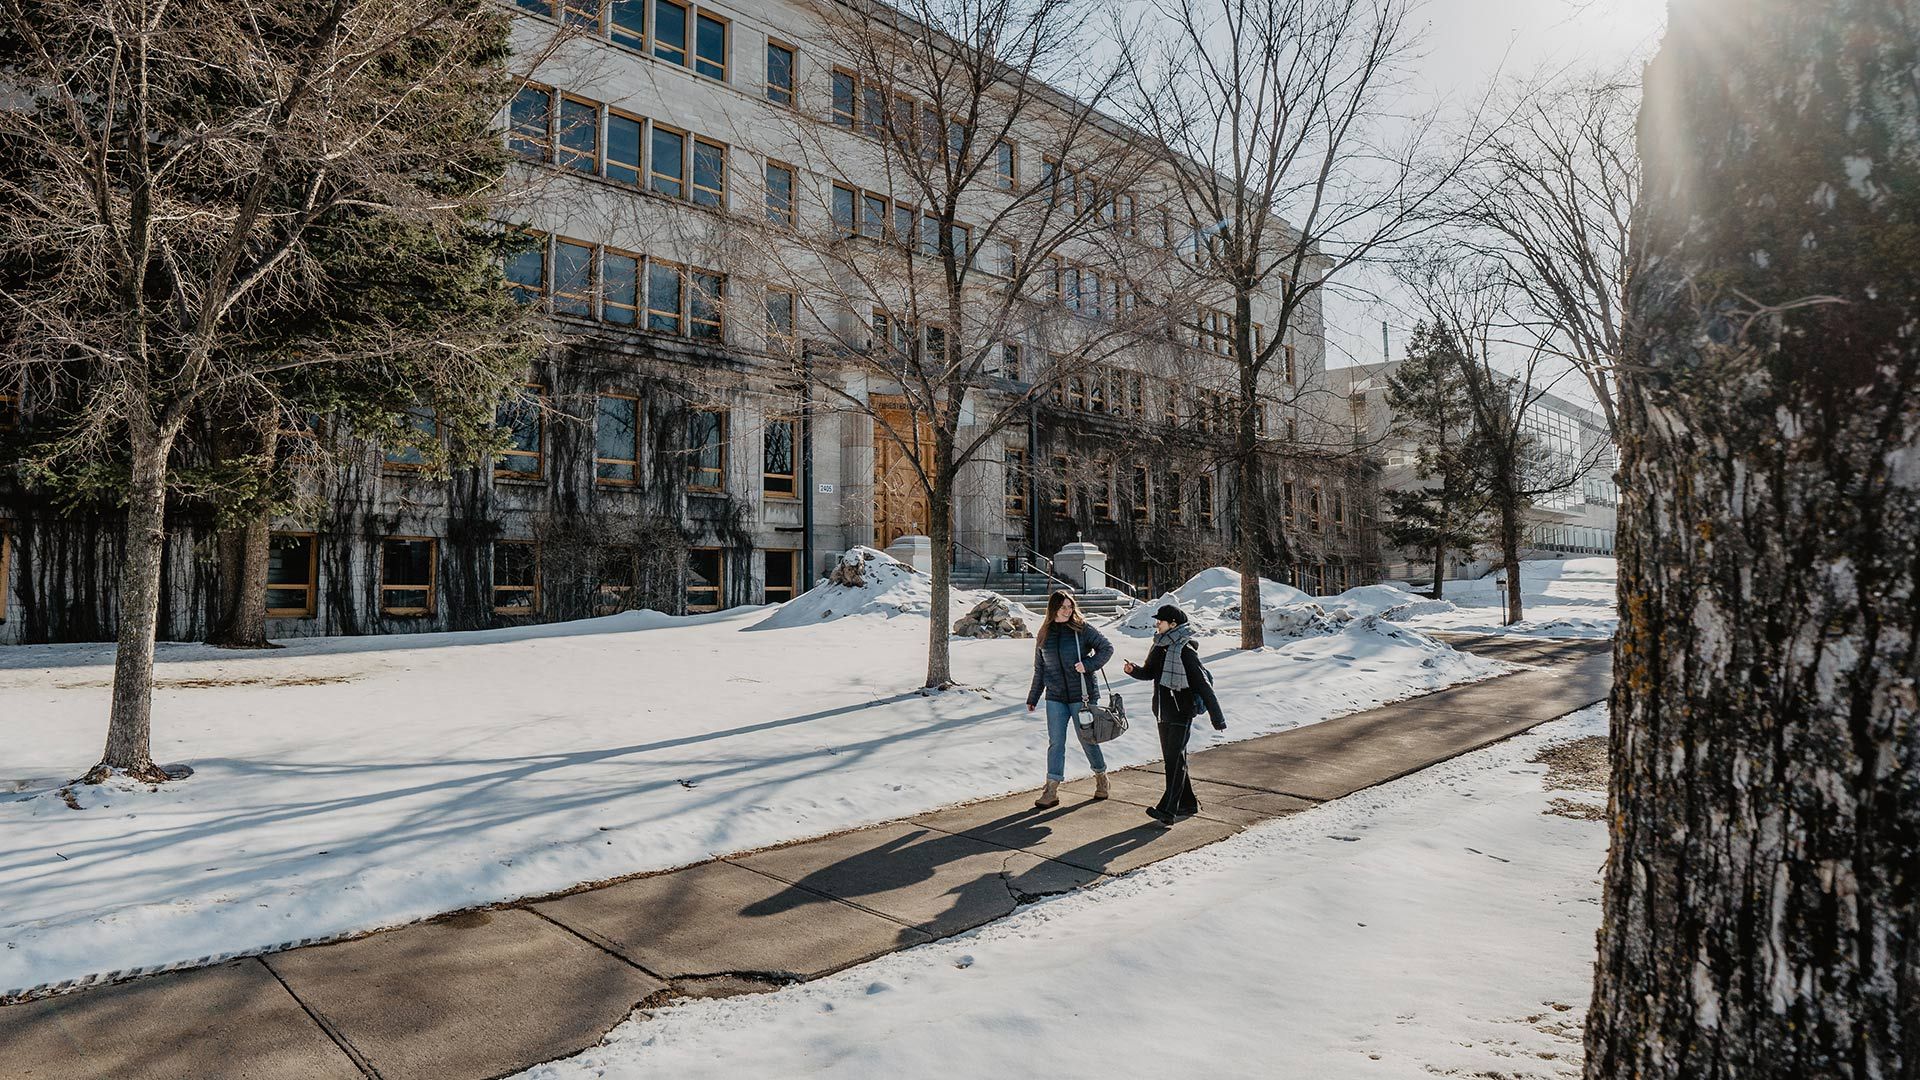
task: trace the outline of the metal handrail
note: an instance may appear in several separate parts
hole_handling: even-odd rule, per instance
[[[1101,570],[1102,576],[1112,582],[1118,582],[1123,588],[1114,590],[1124,594],[1137,605],[1145,603],[1140,594],[1140,587],[1109,571]],[[1091,591],[1090,587],[1086,584],[1085,579],[1091,568],[1082,567],[1083,589]]]

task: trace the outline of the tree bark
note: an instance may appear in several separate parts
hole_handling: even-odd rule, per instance
[[[235,528],[223,530],[219,538],[222,562],[220,630],[211,643],[225,648],[264,649],[273,647],[265,635],[267,575],[270,558],[271,499],[264,489],[251,501],[248,521]],[[258,425],[256,446],[249,451],[258,455],[257,468],[270,472],[278,444],[278,423],[269,418]]]
[[[1633,335],[1621,383],[1620,632],[1615,644],[1611,837],[1593,1002],[1586,1033],[1586,1077],[1667,1080],[1913,1077],[1920,1074],[1920,661],[1920,581],[1920,177],[1920,10],[1909,0],[1674,0],[1667,38],[1647,77],[1640,136],[1647,192],[1637,233],[1647,259],[1628,319]]]
[[[132,423],[132,458],[126,510],[125,545],[118,600],[117,645],[108,734],[102,759],[86,779],[98,783],[111,771],[121,771],[137,778],[157,782],[167,778],[151,761],[151,706],[152,676],[161,586],[167,475],[172,436],[147,429]]]
[[[1504,625],[1510,625],[1520,622],[1523,616],[1523,606],[1521,589],[1519,548],[1521,532],[1519,510],[1512,499],[1504,501],[1501,507],[1501,533],[1502,555],[1505,566],[1506,611]]]
[[[1431,593],[1433,599],[1441,599],[1443,594],[1443,582],[1445,563],[1445,553],[1446,549],[1444,543],[1437,543],[1433,552],[1434,578]],[[1445,518],[1443,513],[1441,528],[1445,528]]]
[[[934,434],[934,460],[929,495],[929,535],[933,559],[927,672],[925,684],[926,688],[946,688],[953,685],[950,660],[951,618],[950,590],[954,533],[952,496],[953,484],[953,438],[945,428],[944,416]]]
[[[1260,497],[1256,455],[1258,438],[1253,412],[1258,406],[1258,373],[1253,364],[1251,300],[1249,290],[1237,289],[1234,325],[1239,381],[1239,394],[1234,427],[1236,474],[1236,560],[1241,578],[1240,649],[1249,650],[1264,648],[1264,615],[1261,597],[1262,568],[1260,554],[1263,501]]]

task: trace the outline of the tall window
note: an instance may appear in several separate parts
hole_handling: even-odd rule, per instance
[[[269,541],[266,600],[266,614],[271,617],[309,617],[315,614],[317,571],[317,552],[314,534],[308,533],[271,533]],[[4,556],[0,554],[0,594],[5,592]],[[4,544],[4,535],[0,535],[0,544]]]
[[[496,411],[496,423],[506,434],[507,444],[495,461],[494,472],[496,477],[528,479],[542,476],[544,462],[543,449],[542,386],[528,385],[523,394],[501,404]]]
[[[721,491],[724,485],[726,458],[726,413],[715,410],[692,410],[688,419],[689,489],[701,491]]]
[[[534,543],[523,541],[498,541],[493,546],[493,605],[496,613],[512,616],[529,616],[539,611],[538,549]]]
[[[857,103],[857,81],[855,76],[848,72],[836,69],[832,73],[832,98],[831,107],[833,124],[849,128],[854,127]]]
[[[1099,461],[1094,464],[1095,475],[1092,484],[1092,513],[1096,519],[1104,521],[1114,521],[1112,467],[1111,462]]]
[[[794,293],[788,290],[771,288],[766,291],[767,337],[767,347],[770,352],[781,355],[789,355],[796,351],[797,343],[795,328],[796,299]]]
[[[386,449],[384,457],[387,468],[400,470],[423,469],[427,462],[425,449],[436,444],[439,437],[437,415],[431,406],[416,405],[408,408],[402,418],[402,426],[406,431],[403,444]]]
[[[635,578],[636,550],[630,547],[616,546],[603,549],[600,553],[599,578],[595,602],[595,614],[606,615],[629,609],[633,603],[633,586]]]
[[[999,373],[1002,377],[1017,381],[1023,378],[1023,369],[1020,344],[1008,340],[1002,343]]]
[[[1163,510],[1169,523],[1175,526],[1180,526],[1185,524],[1183,478],[1181,473],[1177,471],[1167,472],[1165,492],[1162,501]]]
[[[695,72],[703,76],[723,81],[728,79],[727,49],[729,25],[726,20],[703,11],[696,17]]]
[[[795,224],[794,187],[794,170],[788,166],[771,161],[765,165],[766,215],[769,221],[790,227]]]
[[[996,180],[999,187],[1004,190],[1013,190],[1016,184],[1014,149],[1011,143],[1003,140],[996,142],[994,149]]]
[[[725,146],[695,137],[693,141],[693,169],[691,199],[695,204],[711,207],[722,207],[725,202],[727,153]]]
[[[1134,468],[1131,505],[1133,519],[1136,523],[1145,524],[1151,521],[1150,492],[1150,471],[1146,464],[1137,464]]]
[[[564,167],[582,172],[596,173],[598,169],[599,110],[595,103],[563,95],[561,102],[557,157],[558,163]]]
[[[687,580],[685,595],[685,606],[688,613],[715,611],[723,607],[724,552],[717,548],[696,548],[688,551]]]
[[[724,339],[724,304],[725,278],[719,274],[695,270],[690,273],[688,317],[690,336],[696,339],[719,342]]]
[[[687,6],[674,0],[656,0],[654,11],[654,47],[655,55],[670,62],[684,66],[687,62],[688,12]]]
[[[606,155],[605,175],[610,179],[637,186],[640,182],[642,162],[642,122],[639,118],[609,109],[607,118]]]
[[[769,38],[766,49],[766,79],[765,90],[767,99],[778,104],[790,107],[795,105],[795,52],[792,47]]]
[[[384,614],[398,616],[428,616],[434,611],[435,559],[437,541],[431,538],[411,537],[388,537],[383,540],[380,591],[381,610]]]
[[[526,87],[517,92],[510,105],[510,122],[509,145],[514,152],[529,160],[546,161],[551,151],[551,91],[538,87]]]
[[[629,486],[637,482],[639,421],[638,400],[630,395],[604,394],[597,398],[595,437],[595,475],[598,483]]]
[[[636,325],[639,311],[639,280],[641,260],[639,256],[605,250],[602,256],[602,317],[606,322],[627,326]]]
[[[857,196],[853,189],[836,183],[833,187],[832,204],[832,216],[837,229],[844,236],[856,236],[855,219]]]
[[[1055,474],[1051,486],[1050,506],[1054,514],[1061,517],[1071,516],[1072,491],[1068,480],[1070,461],[1066,456],[1055,456],[1052,462]]]
[[[864,236],[877,239],[883,236],[888,222],[888,201],[885,196],[867,192],[862,199],[862,210],[860,222],[860,233]]]
[[[1003,473],[1004,478],[1005,512],[1008,517],[1025,517],[1028,511],[1028,496],[1029,474],[1027,451],[1023,448],[1010,446],[1005,449]]]
[[[684,283],[682,269],[672,264],[653,261],[648,264],[647,311],[647,328],[652,331],[677,335],[683,332],[682,314]]]
[[[1295,345],[1288,343],[1282,346],[1284,357],[1284,376],[1286,383],[1295,384],[1297,380],[1296,358]]]
[[[796,465],[796,444],[797,424],[791,418],[771,418],[766,423],[763,436],[763,493],[769,497],[790,498],[798,496]]]
[[[617,44],[637,50],[644,50],[644,32],[646,0],[611,0],[609,8],[609,37]]]
[[[510,284],[513,297],[521,303],[537,303],[545,295],[547,280],[547,235],[538,233],[526,233],[520,238],[516,238],[522,246],[506,259],[506,276]]]
[[[1196,514],[1199,524],[1203,527],[1212,527],[1214,523],[1214,478],[1208,474],[1203,474],[1197,479],[1196,500]]]
[[[793,599],[797,593],[800,579],[800,551],[771,549],[764,551],[763,595],[765,603],[780,603]]]
[[[555,313],[591,319],[595,314],[593,278],[594,250],[592,246],[567,240],[557,240],[555,247],[553,309]]]
[[[650,186],[654,192],[676,198],[684,197],[686,189],[685,133],[656,123],[652,128]]]

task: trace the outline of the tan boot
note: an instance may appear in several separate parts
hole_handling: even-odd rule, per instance
[[[1096,800],[1103,800],[1109,798],[1110,794],[1108,775],[1104,772],[1096,772],[1094,776],[1095,780],[1095,788],[1092,798]]]
[[[1047,809],[1057,806],[1060,802],[1058,794],[1059,781],[1048,780],[1045,785],[1040,795],[1036,800],[1034,804],[1036,808]]]

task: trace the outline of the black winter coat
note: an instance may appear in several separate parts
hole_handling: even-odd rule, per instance
[[[1076,630],[1066,627],[1050,627],[1045,643],[1036,645],[1033,676],[1028,697],[1029,706],[1037,705],[1043,693],[1048,700],[1068,702],[1099,699],[1094,687],[1094,674],[1109,661],[1113,653],[1113,646],[1101,632],[1089,625],[1077,629],[1079,655],[1076,656]],[[1085,664],[1086,673],[1083,677],[1072,669],[1076,662]]]
[[[1181,650],[1181,656],[1186,668],[1188,688],[1176,691],[1157,684],[1157,680],[1166,661],[1166,646],[1153,646],[1144,664],[1136,666],[1131,673],[1134,678],[1154,682],[1153,712],[1158,721],[1165,723],[1191,723],[1203,705],[1215,729],[1225,729],[1225,718],[1214,690],[1196,649],[1189,641]]]

